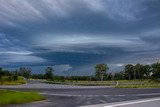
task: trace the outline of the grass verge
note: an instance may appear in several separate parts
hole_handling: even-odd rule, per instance
[[[25,84],[26,83],[25,79],[21,76],[18,76],[18,79],[15,81],[11,81],[9,80],[9,76],[2,76],[0,80],[0,85],[16,85]]]
[[[114,86],[114,88],[160,88],[160,85],[133,85],[127,86],[123,85],[125,86],[121,85],[119,86]]]
[[[5,90],[0,90],[0,105],[4,105],[15,104],[20,104],[27,103],[31,102],[36,101],[44,100],[44,97],[43,96],[38,94],[39,93],[33,92],[20,92]]]
[[[70,85],[85,86],[113,86],[115,88],[160,88],[160,82],[157,82],[149,79],[147,80],[123,80],[111,81],[79,81],[75,82],[77,81],[74,81],[70,82],[72,81],[60,82],[48,81],[45,83],[53,84],[57,84]],[[118,87],[117,85],[117,81],[118,81]]]
[[[116,88],[160,88],[160,82],[159,81],[149,80],[141,80],[143,81],[140,81],[144,83],[140,85],[135,85],[131,84],[130,86],[130,84],[126,85],[122,85],[114,86]]]

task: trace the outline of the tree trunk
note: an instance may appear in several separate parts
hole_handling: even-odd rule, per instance
[[[136,74],[134,69],[134,82],[136,79]]]
[[[101,81],[103,81],[103,75],[101,75]]]
[[[131,79],[131,75],[129,73],[128,77],[130,81]]]

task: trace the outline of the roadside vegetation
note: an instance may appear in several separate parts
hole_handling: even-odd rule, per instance
[[[44,74],[32,74],[31,72],[31,68],[24,67],[20,67],[18,70],[14,71],[7,71],[0,69],[0,81],[2,81],[4,77],[2,76],[8,76],[8,78],[12,77],[11,81],[12,80],[13,81],[17,80],[17,76],[22,76],[29,79],[43,79],[47,80],[47,83],[54,84],[60,84],[73,85],[92,86],[102,85],[103,86],[113,86],[117,88],[155,88],[155,87],[159,88],[160,80],[160,63],[158,62],[148,65],[140,64],[138,63],[134,65],[132,64],[128,64],[124,66],[124,70],[118,72],[118,71],[114,73],[108,72],[109,68],[109,66],[105,64],[104,63],[95,65],[95,74],[88,76],[66,76],[68,75],[62,76],[54,75],[54,69],[51,67],[47,67]]]
[[[106,64],[97,64],[95,67],[95,75],[89,76],[57,76],[53,75],[53,71],[49,73],[52,73],[53,77],[48,78],[49,81],[47,81],[48,83],[55,84],[75,85],[88,86],[113,86],[116,88],[160,88],[160,63],[158,62],[150,65],[135,64],[137,65],[128,64],[124,66],[124,70],[119,72],[113,73],[108,73],[106,72],[110,69],[109,68]],[[47,70],[46,73],[48,73]]]
[[[25,77],[19,76],[15,77],[9,76],[2,76],[0,80],[0,85],[16,85],[25,84],[26,82],[24,78]],[[15,78],[16,78],[16,79],[15,80]]]
[[[29,103],[30,102],[44,100],[45,98],[37,93],[35,92],[20,92],[5,90],[0,90],[0,107],[2,105],[17,104]]]
[[[20,92],[5,90],[0,90],[0,107],[1,105],[18,104],[27,103],[35,101],[39,101],[44,99],[44,97],[35,92]],[[22,67],[18,70],[14,71],[2,70],[4,69],[0,68],[0,85],[16,85],[25,84],[26,82],[27,77],[29,80],[31,73],[31,69],[29,68]]]
[[[13,71],[3,70],[1,67],[0,69],[0,85],[16,85],[25,84],[26,83],[25,78],[25,77],[27,73],[25,72],[24,71],[22,76],[22,71],[20,72],[21,71],[17,72],[19,71]]]
[[[126,84],[126,82],[121,84],[120,82],[119,85],[113,86],[116,88],[160,88],[160,82],[158,81],[153,80],[149,79],[144,79],[146,80],[142,79],[144,80],[136,80],[135,82],[135,80],[131,82],[131,80],[129,81],[128,79],[128,84]]]

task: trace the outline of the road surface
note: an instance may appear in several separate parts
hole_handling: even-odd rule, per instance
[[[149,99],[145,99],[141,100],[140,98],[140,100],[136,100],[126,101],[115,103],[101,104],[94,105],[80,106],[83,107],[159,107],[160,103],[160,98],[151,98]]]
[[[0,89],[7,89],[19,91],[38,91],[38,92],[46,97],[46,100],[38,102],[28,104],[18,105],[11,105],[6,107],[71,107],[95,105],[100,104],[106,104],[101,106],[108,106],[106,105],[112,104],[116,104],[117,102],[130,101],[134,100],[139,101],[142,99],[145,100],[145,99],[160,98],[160,89],[121,89],[109,87],[101,86],[88,86],[90,87],[84,86],[69,86],[63,85],[47,84],[43,82],[37,81],[29,81],[28,84],[16,86],[0,86]],[[160,100],[153,102],[147,102],[150,103],[155,103],[155,105],[151,107],[158,107],[156,106],[157,102],[159,105]],[[128,107],[127,105],[123,105],[124,107]],[[121,106],[113,106],[116,107],[123,107]],[[132,105],[137,105],[135,104],[134,104]],[[130,104],[129,107],[131,106]]]

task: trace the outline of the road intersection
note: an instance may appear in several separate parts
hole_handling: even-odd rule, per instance
[[[16,105],[6,106],[9,107],[34,107],[73,107],[82,106],[97,105],[98,107],[99,104],[103,106],[110,107],[107,105],[119,103],[126,101],[139,101],[147,99],[160,98],[160,89],[121,89],[109,87],[101,86],[88,86],[90,87],[84,86],[73,86],[61,85],[51,84],[47,84],[43,82],[37,81],[29,81],[28,84],[16,86],[0,86],[0,89],[7,89],[19,91],[38,91],[38,92],[46,97],[46,100],[39,102],[21,105]],[[160,100],[158,100],[154,102],[149,102],[151,103],[155,103],[160,102]],[[122,107],[122,104],[121,106],[113,106],[115,107]],[[127,105],[123,105],[123,106],[128,107]],[[136,105],[138,104],[136,103],[135,103]],[[156,103],[155,106],[156,107]]]

